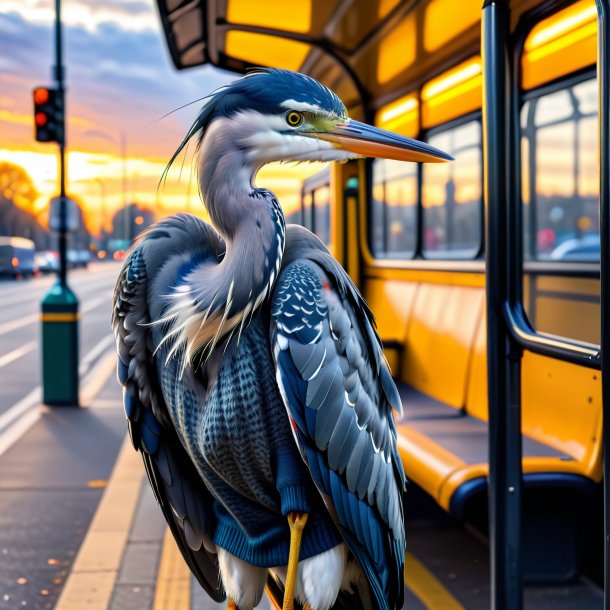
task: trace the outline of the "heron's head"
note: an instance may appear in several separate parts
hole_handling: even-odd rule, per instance
[[[451,156],[427,144],[362,123],[349,118],[345,106],[335,93],[311,77],[290,71],[275,69],[258,69],[214,93],[207,102],[176,153],[178,155],[191,138],[197,138],[199,146],[217,142],[226,152],[239,151],[245,154],[249,165],[256,168],[273,161],[340,161],[360,157],[385,158],[404,161],[439,162],[451,160]]]

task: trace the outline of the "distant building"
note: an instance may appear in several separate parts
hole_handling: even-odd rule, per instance
[[[116,212],[112,219],[113,231],[113,239],[118,240],[125,240],[131,242],[140,233],[149,226],[155,222],[155,214],[149,209],[141,206],[135,203],[132,203]]]

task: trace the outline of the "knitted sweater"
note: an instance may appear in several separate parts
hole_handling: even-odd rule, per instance
[[[290,536],[287,516],[290,511],[309,512],[309,518],[303,533],[300,558],[304,559],[323,552],[338,544],[341,539],[312,481],[308,470],[300,455],[293,437],[287,413],[277,386],[267,331],[259,313],[246,329],[237,347],[225,355],[219,372],[208,392],[202,405],[192,408],[197,403],[196,396],[181,396],[178,406],[190,403],[191,408],[177,408],[171,418],[179,422],[184,444],[215,500],[214,512],[217,520],[213,534],[214,543],[250,564],[265,567],[287,565]],[[175,373],[171,365],[161,372],[166,386]]]

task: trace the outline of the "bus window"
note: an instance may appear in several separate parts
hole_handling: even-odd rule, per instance
[[[422,252],[426,258],[438,258],[464,259],[476,257],[481,248],[482,238],[482,169],[481,126],[479,121],[474,120],[467,123],[431,135],[428,140],[431,145],[441,148],[454,156],[456,161],[445,164],[425,164],[422,169],[423,243]]]
[[[302,223],[304,227],[308,228],[309,230],[313,230],[313,224],[312,195],[312,191],[303,193],[302,219]]]
[[[282,206],[284,213],[286,224],[303,224],[303,215],[301,197],[301,192],[293,192],[295,193],[285,194],[282,197]]]
[[[597,164],[597,79],[590,79],[547,94],[528,96],[521,113],[522,133],[522,199],[524,207],[525,259],[591,262],[599,261],[598,169]]]
[[[373,164],[373,182],[372,205],[370,224],[370,246],[374,256],[382,258],[405,259],[412,258],[416,250],[417,224],[417,165],[378,158]]]
[[[330,243],[330,188],[326,185],[315,189],[313,192],[313,223],[314,231],[323,243],[327,245]]]

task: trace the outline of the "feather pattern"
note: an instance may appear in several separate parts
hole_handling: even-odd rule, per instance
[[[161,304],[150,296],[159,285],[164,285],[187,267],[210,258],[210,253],[222,253],[223,245],[218,236],[208,225],[191,216],[179,215],[165,220],[143,234],[126,261],[115,289],[112,324],[118,347],[118,378],[124,389],[124,401],[130,434],[135,448],[141,451],[150,483],[185,560],[201,585],[215,601],[225,600],[225,594],[219,576],[217,555],[211,539],[215,520],[212,510],[212,498],[184,449],[171,423],[164,397],[159,387],[152,347],[150,322],[161,315]]]
[[[394,609],[402,605],[402,584],[404,537],[402,498],[405,482],[404,473],[396,445],[396,432],[391,410],[401,406],[396,400],[397,392],[382,353],[371,314],[349,278],[316,238],[299,228],[290,226],[284,266],[275,290],[272,303],[272,339],[277,367],[277,379],[288,411],[295,424],[295,438],[315,482],[337,522],[349,548],[365,573],[380,608]]]
[[[286,512],[311,512],[301,547],[301,558],[317,557],[344,542],[349,550],[347,562],[337,561],[340,606],[351,606],[358,595],[362,606],[396,610],[402,603],[404,535],[402,504],[404,474],[397,450],[392,407],[401,413],[401,402],[382,352],[372,315],[352,282],[317,238],[303,228],[285,226],[281,207],[272,192],[254,187],[254,177],[262,165],[273,160],[342,160],[358,156],[318,138],[310,138],[286,124],[286,111],[296,107],[308,116],[308,126],[315,129],[347,120],[345,107],[336,95],[309,77],[285,71],[263,69],[213,94],[170,162],[196,137],[198,143],[200,191],[214,228],[188,214],[166,219],[144,233],[131,252],[118,280],[114,298],[113,325],[119,354],[118,377],[124,388],[125,411],[133,444],[142,454],[150,482],[184,558],[204,588],[217,602],[226,596],[219,578],[239,564],[224,556],[220,567],[216,544],[248,563],[265,568],[286,564],[288,553]],[[250,591],[236,591],[249,579],[231,579],[231,593],[244,610],[260,597],[261,578]],[[351,578],[360,569],[366,578]],[[355,583],[357,594],[348,591]]]

